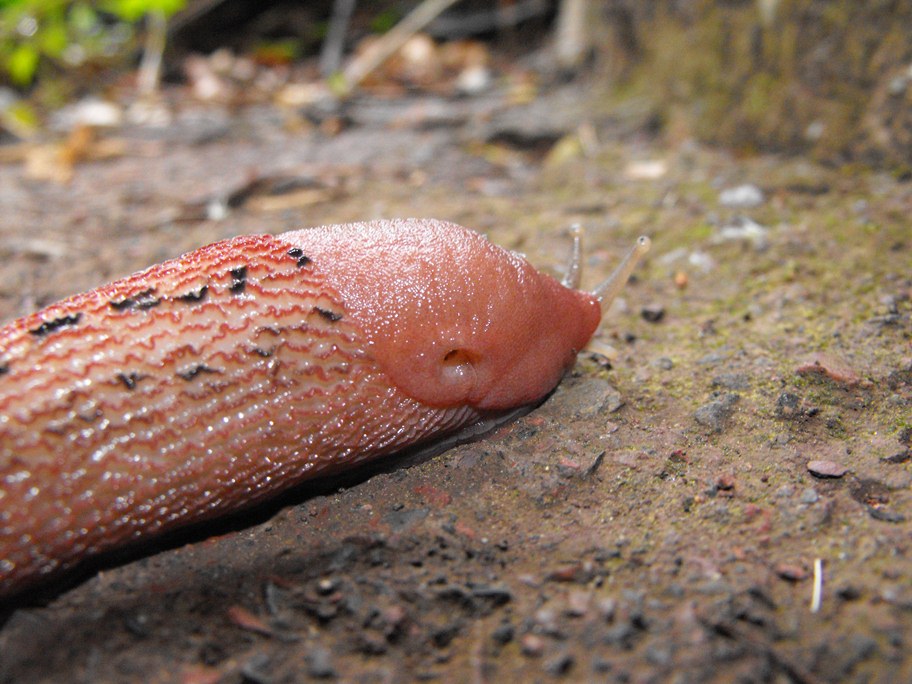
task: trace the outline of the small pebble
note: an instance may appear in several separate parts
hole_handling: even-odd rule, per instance
[[[545,643],[543,638],[534,634],[525,634],[521,640],[521,652],[525,655],[531,657],[537,657],[541,656],[545,648]]]
[[[270,656],[264,653],[257,653],[250,658],[240,667],[240,672],[244,680],[253,684],[271,684],[272,678],[267,672],[270,665]]]
[[[808,572],[802,567],[798,565],[786,563],[781,563],[775,566],[775,570],[776,574],[783,579],[794,582],[800,581],[806,579],[808,576]]]
[[[331,653],[327,649],[320,647],[314,647],[306,657],[308,674],[312,677],[317,678],[331,678],[337,676],[333,666]]]
[[[756,207],[763,203],[764,199],[764,195],[761,189],[755,185],[751,184],[744,184],[722,190],[719,195],[719,203],[723,206],[729,208],[736,208],[743,209]]]
[[[327,577],[319,580],[317,584],[317,593],[323,596],[326,596],[334,592],[337,588],[339,584],[338,579]]]
[[[554,676],[562,676],[568,673],[572,668],[574,664],[574,659],[572,655],[568,653],[562,653],[545,664],[544,668],[547,673]]]
[[[801,493],[799,501],[804,504],[811,504],[815,503],[819,500],[819,496],[817,492],[812,488],[807,488]]]
[[[615,599],[608,597],[599,599],[596,603],[596,608],[599,615],[605,622],[613,622],[617,609],[617,602]]]
[[[803,413],[801,409],[801,401],[799,397],[793,393],[783,392],[778,397],[776,401],[776,416],[783,419],[793,419],[797,417],[801,417]]]
[[[903,514],[894,511],[882,506],[869,505],[866,507],[869,515],[873,518],[884,522],[897,523],[905,522],[906,518]]]
[[[442,649],[447,647],[459,633],[460,628],[457,622],[437,628],[431,632],[431,641],[437,648]]]
[[[503,622],[491,632],[491,636],[495,643],[501,645],[505,645],[509,643],[514,639],[515,631],[513,625],[508,622]]]
[[[664,318],[665,312],[665,308],[659,304],[651,304],[644,306],[641,310],[641,317],[646,321],[652,323],[660,322]]]
[[[844,476],[848,469],[841,465],[833,461],[825,460],[815,460],[807,463],[807,470],[816,477],[821,478],[840,478]]]
[[[557,622],[557,615],[553,610],[545,608],[540,608],[535,614],[534,618],[536,623],[545,634],[552,635],[560,634],[560,629]]]
[[[816,354],[809,361],[798,366],[794,371],[800,375],[819,375],[846,387],[853,387],[864,384],[861,376],[843,360],[827,354]]]
[[[739,217],[731,223],[720,228],[713,242],[717,243],[734,242],[750,242],[756,250],[764,250],[768,245],[768,236],[769,230],[760,224],[747,217]]]
[[[669,358],[664,356],[658,358],[654,361],[654,365],[661,370],[669,370],[673,369],[674,365],[673,361]]]
[[[571,617],[580,617],[585,616],[588,611],[591,596],[589,592],[583,591],[571,591],[567,598],[567,606],[565,613]]]
[[[633,180],[656,180],[663,177],[667,172],[668,168],[667,161],[660,159],[654,160],[638,160],[629,163],[624,171],[625,176]]]
[[[750,388],[750,381],[748,376],[743,373],[723,373],[716,376],[712,379],[712,386],[730,390],[746,390]]]
[[[717,490],[730,491],[734,489],[735,485],[735,479],[733,475],[729,474],[725,474],[718,477],[714,485]]]
[[[722,432],[725,426],[726,421],[734,413],[734,405],[740,400],[740,395],[733,393],[727,393],[717,399],[706,404],[700,407],[695,411],[694,416],[696,422],[716,432]]]

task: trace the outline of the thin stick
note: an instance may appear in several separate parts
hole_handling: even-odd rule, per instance
[[[323,77],[328,77],[337,71],[340,66],[347,32],[351,16],[357,0],[335,0],[327,33],[321,50],[320,61],[320,72]]]
[[[816,558],[814,561],[814,572],[812,596],[810,610],[813,613],[817,613],[821,609],[823,576],[822,559]]]
[[[372,72],[390,57],[416,33],[422,29],[458,0],[426,0],[389,31],[376,43],[348,65],[343,74],[345,87],[349,91],[358,85]]]
[[[158,10],[152,10],[147,14],[146,33],[145,45],[138,74],[138,90],[141,96],[149,96],[157,92],[160,80],[162,59],[167,37],[167,20],[164,13]]]

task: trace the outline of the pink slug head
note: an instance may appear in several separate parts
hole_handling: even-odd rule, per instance
[[[411,219],[330,226],[281,234],[278,238],[307,256],[315,269],[342,298],[345,311],[364,332],[369,346],[367,350],[401,391],[424,403],[436,407],[464,405],[493,410],[516,407],[536,401],[553,389],[597,328],[602,314],[602,294],[575,290],[538,271],[520,256],[497,246],[475,232],[455,224],[427,219]]]

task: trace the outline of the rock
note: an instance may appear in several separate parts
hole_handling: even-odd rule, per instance
[[[811,504],[815,503],[819,500],[819,496],[817,492],[812,488],[807,488],[802,492],[800,496],[799,501],[804,504]]]
[[[545,643],[543,638],[535,634],[527,634],[522,637],[520,644],[522,654],[531,657],[540,657],[544,651]]]
[[[768,236],[769,230],[760,224],[747,217],[739,217],[731,223],[720,228],[717,234],[713,239],[714,243],[719,244],[727,242],[750,242],[757,251],[763,250],[768,246],[769,240]]]
[[[881,505],[869,505],[866,507],[868,514],[873,518],[884,522],[897,523],[905,522],[906,518],[903,514],[894,511]]]
[[[75,103],[63,106],[51,116],[51,127],[57,131],[69,131],[79,126],[103,127],[112,128],[122,125],[125,117],[121,106],[112,102],[95,97],[89,96]]]
[[[553,676],[562,676],[568,673],[572,668],[575,662],[573,656],[568,653],[562,653],[546,663],[544,668],[547,673]]]
[[[780,563],[775,566],[775,573],[783,579],[793,582],[802,581],[808,577],[808,571],[801,566],[794,564],[784,563]]]
[[[730,492],[734,490],[735,486],[735,479],[733,475],[729,474],[723,474],[718,477],[713,485],[713,489],[717,492]]]
[[[320,679],[332,678],[336,676],[336,672],[332,662],[332,657],[330,651],[321,647],[314,647],[306,657],[308,674],[312,677]]]
[[[879,460],[886,463],[897,464],[904,463],[912,459],[912,449],[905,449],[905,450],[883,457]]]
[[[642,160],[634,161],[628,164],[624,171],[624,175],[628,178],[634,180],[656,180],[662,178],[667,172],[668,166],[666,161],[659,159],[657,160]]]
[[[787,392],[783,392],[777,397],[776,404],[776,416],[782,419],[794,419],[803,417],[803,412],[801,406],[801,400],[797,395]]]
[[[460,632],[460,626],[456,621],[447,625],[442,626],[435,629],[430,634],[433,645],[440,649],[446,648]]]
[[[744,209],[757,207],[763,203],[765,199],[764,195],[761,189],[755,185],[751,184],[744,184],[739,186],[723,189],[719,195],[719,202],[723,207]]]
[[[536,624],[542,633],[551,636],[556,636],[563,633],[559,626],[556,612],[548,608],[542,608],[535,612],[534,619]]]
[[[588,611],[591,598],[590,592],[584,591],[572,591],[568,594],[567,601],[567,606],[564,612],[568,617],[584,617]]]
[[[641,309],[641,317],[646,321],[652,323],[660,322],[664,317],[665,313],[665,309],[662,305],[653,303],[645,306]]]
[[[862,377],[844,361],[828,354],[816,354],[809,360],[796,368],[795,372],[800,375],[820,375],[838,384],[848,387],[855,387],[863,384]]]
[[[750,388],[750,383],[749,376],[743,373],[724,373],[716,376],[712,379],[712,386],[730,390],[746,390]]]
[[[903,427],[897,436],[898,441],[905,446],[912,447],[912,427]]]
[[[548,401],[549,408],[558,413],[568,414],[583,419],[590,419],[601,413],[611,413],[617,411],[623,404],[622,396],[610,382],[601,378],[589,378],[575,386],[560,385],[552,398]]]
[[[833,461],[827,460],[815,460],[807,463],[807,470],[816,477],[821,478],[841,478],[849,469]]]
[[[498,585],[493,585],[479,584],[472,587],[472,596],[487,602],[494,606],[498,607],[509,603],[513,598],[512,592],[508,588]]]
[[[733,414],[735,405],[740,399],[740,395],[733,393],[727,393],[722,395],[718,398],[698,408],[695,412],[694,417],[696,422],[716,432],[722,432],[725,426],[727,419]]]
[[[496,644],[505,645],[509,643],[514,639],[515,631],[513,625],[508,622],[503,622],[491,632],[491,637]]]

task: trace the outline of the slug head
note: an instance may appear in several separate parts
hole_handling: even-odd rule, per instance
[[[434,220],[410,219],[325,227],[282,234],[279,238],[311,258],[313,267],[342,298],[346,313],[364,331],[368,344],[367,350],[400,390],[423,403],[437,407],[469,405],[479,409],[506,409],[534,402],[552,390],[594,333],[602,315],[598,296],[565,287],[549,276],[540,273],[519,255],[500,248],[473,231],[454,224]]]

